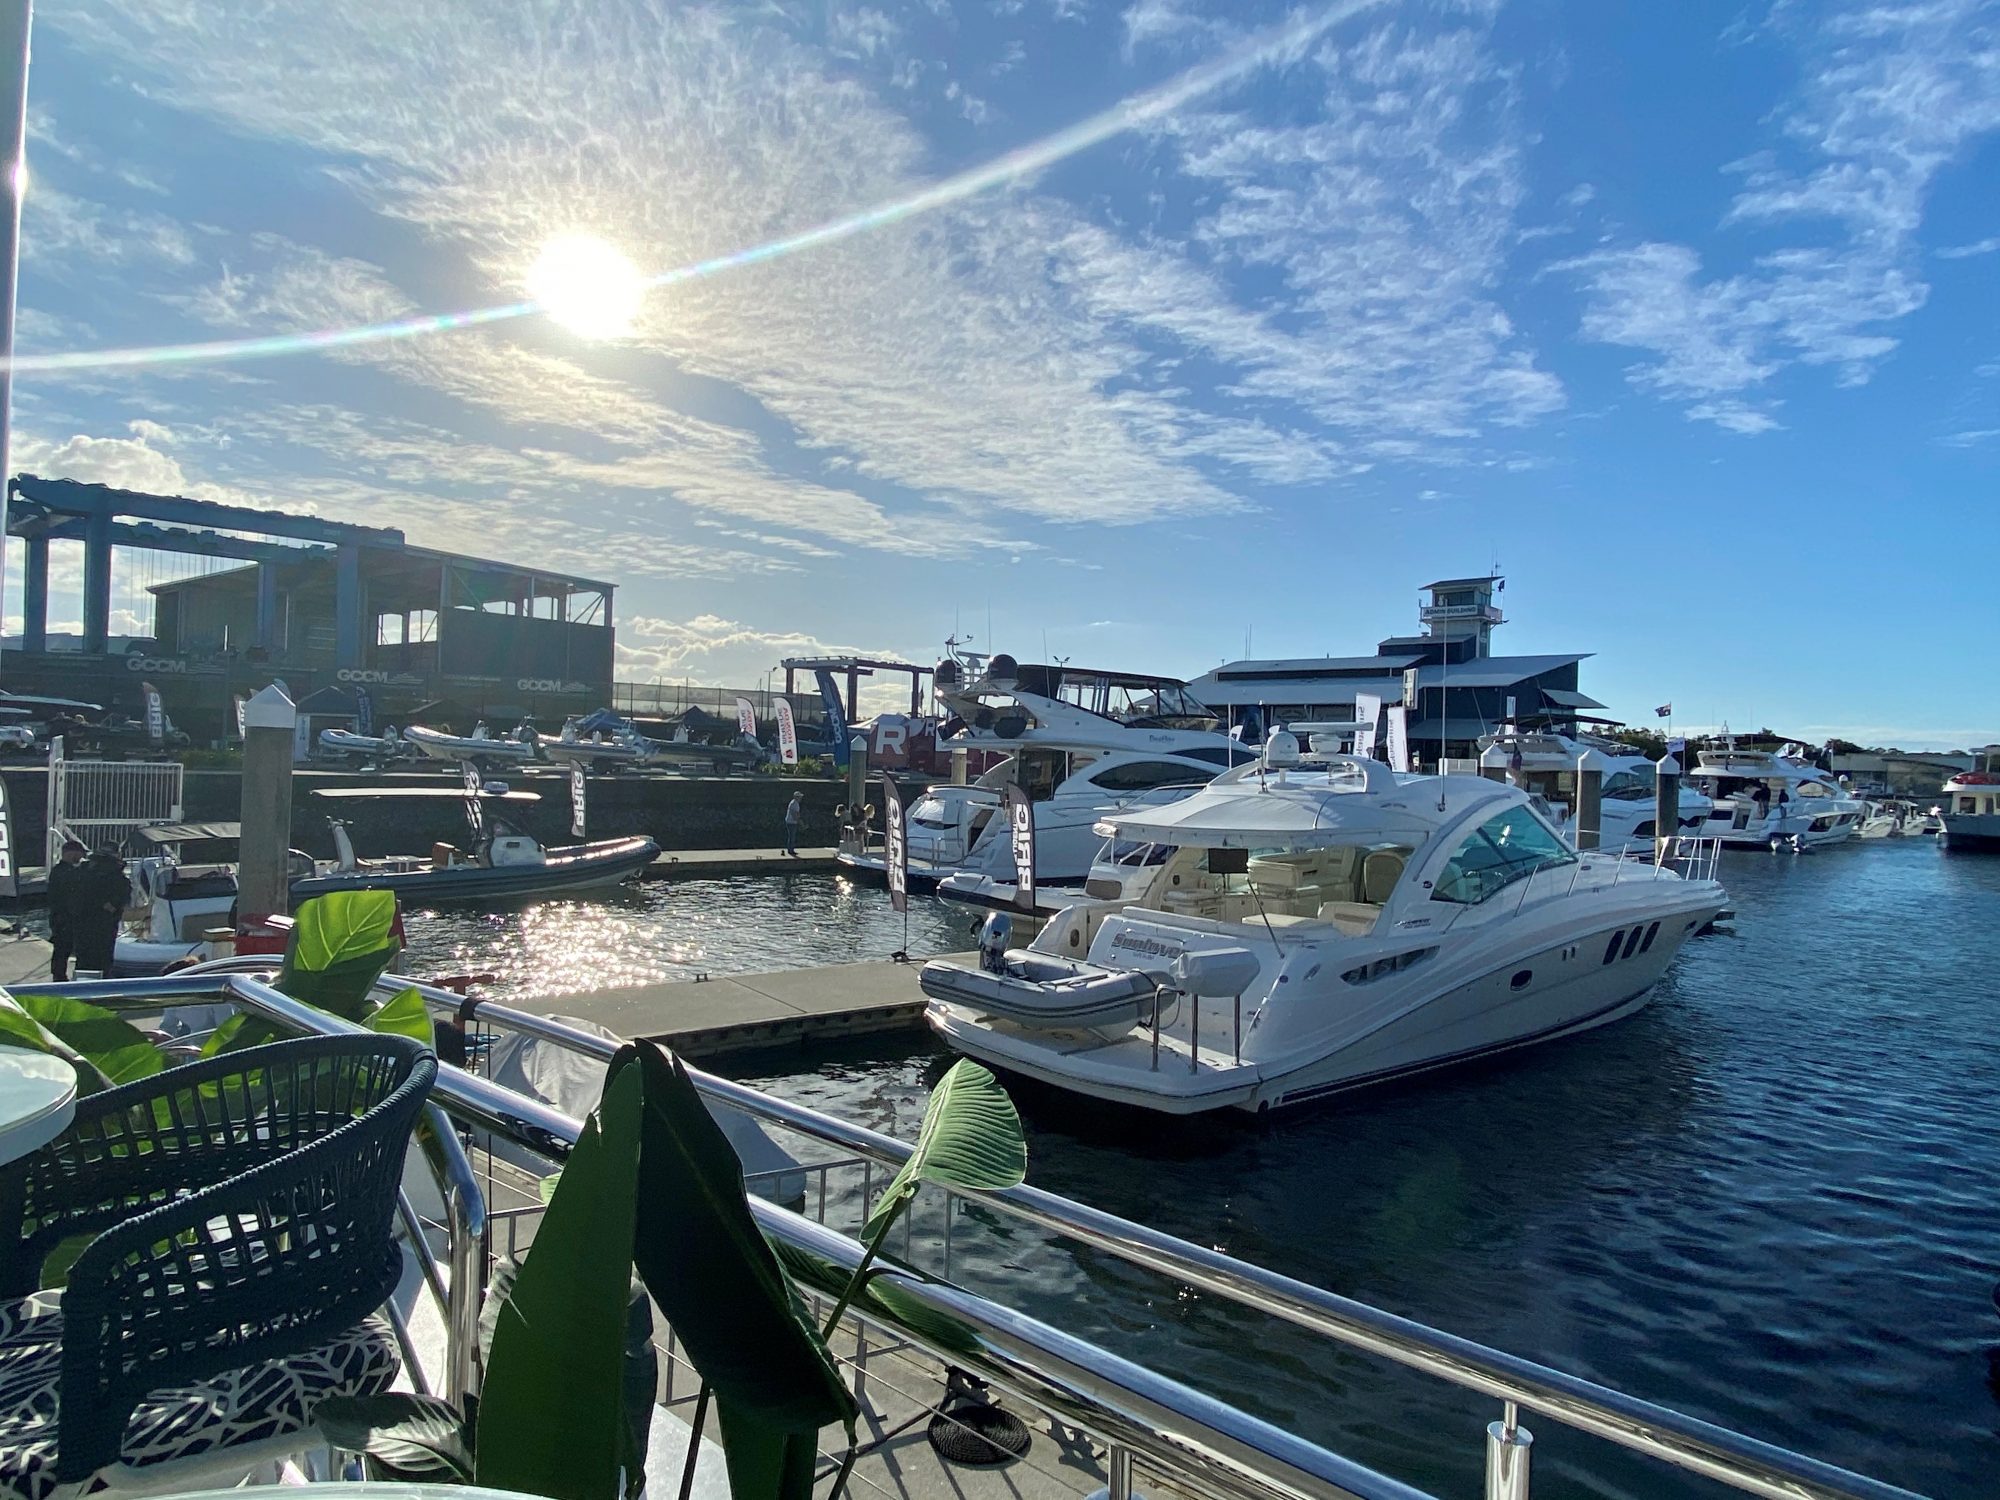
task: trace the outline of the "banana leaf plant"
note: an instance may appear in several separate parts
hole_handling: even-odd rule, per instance
[[[631,1259],[638,1140],[639,1080],[609,1092],[587,1124],[525,1260],[495,1268],[479,1330],[487,1374],[483,1391],[461,1411],[440,1398],[405,1392],[328,1400],[316,1408],[316,1420],[334,1445],[363,1453],[378,1476],[411,1482],[469,1483],[566,1499],[634,1495],[644,1478],[644,1455],[658,1383],[651,1314],[644,1288],[633,1285]]]
[[[400,951],[395,935],[396,897],[391,891],[360,890],[332,892],[306,900],[297,910],[274,987],[286,995],[374,1031],[405,1035],[433,1045],[433,1028],[420,993],[409,987],[384,1002],[376,1002],[373,988]],[[246,1012],[230,1018],[212,1034],[202,1050],[209,1055],[267,1042],[283,1034],[274,1024]]]
[[[0,993],[0,1044],[13,1045],[63,1058],[76,1070],[79,1094],[87,1095],[157,1073],[165,1064],[158,1047],[141,1031],[110,1010],[75,999],[25,991],[17,994]]]
[[[738,1158],[677,1057],[653,1042],[625,1046],[612,1060],[602,1101],[562,1173],[520,1275],[497,1313],[485,1384],[474,1414],[462,1414],[432,1398],[395,1396],[323,1404],[319,1419],[335,1445],[366,1451],[380,1468],[401,1477],[467,1481],[565,1500],[609,1500],[642,1478],[643,1456],[628,1441],[637,1419],[615,1422],[621,1388],[629,1401],[635,1391],[615,1338],[633,1266],[702,1379],[681,1494],[690,1493],[706,1410],[716,1408],[733,1500],[811,1500],[820,1432],[837,1424],[847,1436],[847,1454],[828,1500],[837,1500],[853,1457],[859,1408],[786,1270],[837,1300],[835,1314],[857,1305],[923,1329],[942,1349],[971,1347],[970,1332],[942,1320],[922,1325],[900,1286],[869,1277],[887,1237],[923,1181],[974,1190],[1004,1189],[1023,1180],[1027,1158],[1018,1115],[989,1072],[967,1061],[953,1067],[930,1099],[916,1149],[870,1213],[863,1259],[852,1273],[764,1239],[751,1212]]]

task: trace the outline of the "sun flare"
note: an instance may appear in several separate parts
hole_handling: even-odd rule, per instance
[[[608,241],[589,233],[574,232],[557,235],[545,243],[526,278],[528,293],[556,323],[585,338],[614,340],[629,333],[644,296],[645,282],[633,262]]]

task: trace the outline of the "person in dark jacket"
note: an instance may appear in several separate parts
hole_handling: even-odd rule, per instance
[[[115,845],[104,844],[83,864],[84,879],[80,902],[80,915],[76,931],[75,952],[78,969],[93,970],[102,977],[111,975],[118,929],[130,895],[130,884]]]
[[[52,978],[59,983],[68,981],[71,958],[76,948],[79,919],[82,913],[83,886],[87,878],[82,861],[87,849],[79,840],[69,839],[63,845],[58,863],[50,871],[47,889],[50,929]]]

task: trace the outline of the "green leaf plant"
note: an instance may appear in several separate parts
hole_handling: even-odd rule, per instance
[[[633,1268],[701,1378],[681,1496],[690,1494],[706,1411],[716,1409],[733,1500],[811,1500],[821,1430],[838,1425],[848,1448],[827,1500],[837,1500],[854,1457],[859,1408],[825,1342],[841,1313],[856,1303],[899,1317],[914,1305],[868,1278],[888,1234],[924,1181],[974,1191],[1003,1189],[1024,1180],[1027,1153],[1017,1113],[990,1073],[970,1061],[956,1064],[932,1093],[915,1149],[868,1216],[863,1257],[850,1276],[786,1246],[782,1257],[758,1230],[738,1159],[678,1058],[655,1042],[624,1046],[611,1062],[603,1097],[560,1175],[529,1253],[510,1287],[494,1286],[487,1322],[493,1330],[483,1390],[472,1413],[458,1413],[436,1398],[399,1395],[322,1403],[318,1420],[335,1445],[366,1452],[378,1470],[399,1478],[476,1483],[564,1500],[610,1500],[643,1482],[643,1434],[653,1392],[650,1376],[634,1378],[630,1294]],[[810,1319],[786,1267],[837,1300],[823,1331]],[[937,1337],[949,1348],[963,1331],[946,1328]]]

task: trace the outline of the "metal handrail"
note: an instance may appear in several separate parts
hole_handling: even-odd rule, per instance
[[[966,1290],[877,1263],[870,1280],[894,1285],[896,1310],[872,1298],[868,1315],[946,1362],[1011,1390],[1062,1420],[1142,1459],[1230,1500],[1429,1500],[1425,1493],[1142,1366]],[[128,981],[93,981],[48,988],[50,992],[125,1011],[212,998],[227,1000],[296,1030],[334,1034],[360,1030],[354,1024],[287,997],[245,973],[210,973]],[[580,1121],[450,1065],[441,1065],[431,1097],[451,1114],[559,1157],[581,1136]],[[764,1233],[852,1273],[865,1253],[856,1241],[754,1196],[748,1202]],[[939,1323],[952,1329],[948,1348],[937,1344]]]
[[[1771,1500],[1921,1500],[1915,1493],[1417,1322],[1024,1184],[1004,1191],[954,1193],[1126,1261],[1330,1338],[1336,1342],[1548,1417],[1635,1451]],[[759,1119],[897,1168],[913,1148],[892,1137],[700,1070],[688,1071],[702,1093]],[[453,992],[399,976],[384,976],[384,987],[415,987],[432,1006],[544,1039],[607,1062],[619,1043],[493,1001],[468,1001]],[[567,1118],[478,1078],[464,1078],[475,1089],[465,1102],[493,1127],[511,1134],[510,1113],[530,1129],[548,1131]],[[255,988],[298,1010],[307,1010],[260,985]],[[242,967],[241,958],[209,967]]]
[[[957,1194],[1176,1280],[1303,1327],[1343,1344],[1547,1416],[1620,1445],[1772,1500],[1819,1496],[1851,1500],[1911,1500],[1914,1493],[1379,1309],[1025,1184],[1005,1191]],[[689,1075],[704,1094],[761,1119],[898,1168],[912,1148],[890,1136],[692,1068]],[[468,1006],[471,1016],[608,1060],[619,1044],[495,1002],[479,1001]]]

